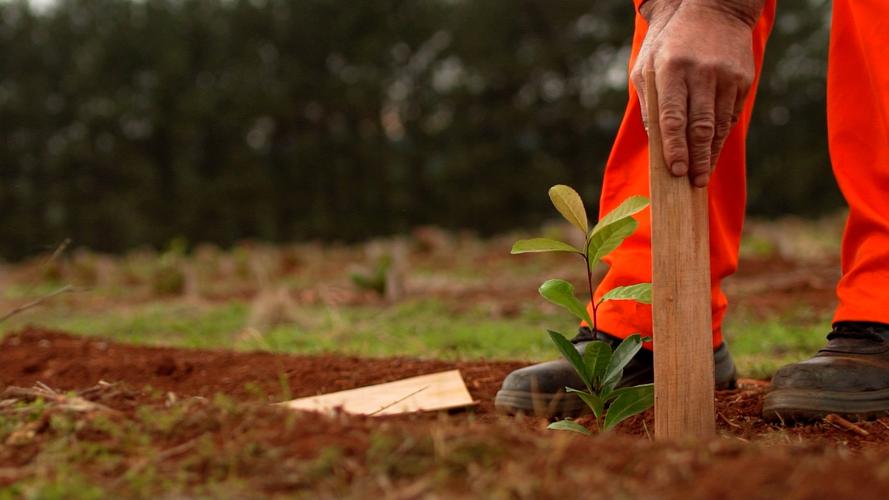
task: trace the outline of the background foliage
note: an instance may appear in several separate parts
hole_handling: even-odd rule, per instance
[[[0,256],[13,258],[45,249],[66,237],[99,250],[114,251],[142,244],[162,245],[176,237],[227,244],[246,237],[280,241],[315,238],[352,240],[432,224],[489,232],[538,223],[551,214],[540,187],[561,183],[582,186],[584,198],[596,198],[601,170],[626,101],[624,73],[634,14],[629,0],[143,0],[64,0],[38,10],[23,2],[0,3]],[[836,208],[841,201],[829,172],[824,132],[824,85],[830,3],[825,0],[782,0],[750,140],[750,209],[758,214],[815,213]]]

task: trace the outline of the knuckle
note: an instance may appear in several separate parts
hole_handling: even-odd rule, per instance
[[[681,71],[696,66],[694,58],[684,55],[669,54],[665,57],[664,68],[668,71]]]
[[[668,134],[682,134],[685,130],[687,121],[685,113],[679,109],[674,107],[668,107],[661,110],[660,119],[660,125],[664,132]]]
[[[715,132],[715,112],[711,109],[709,110],[702,110],[695,113],[690,117],[689,134],[690,139],[695,142],[711,141]]]
[[[697,64],[696,69],[699,73],[713,75],[722,75],[727,73],[729,69],[727,65],[721,62],[707,61],[702,61]]]
[[[710,171],[711,149],[709,145],[704,147],[698,148],[692,153],[692,165],[690,169],[693,173],[705,173]]]
[[[687,161],[688,157],[687,150],[687,146],[684,139],[680,137],[676,137],[668,140],[665,143],[664,153],[668,161],[673,162],[671,161],[683,160]]]
[[[722,77],[720,78],[737,80],[740,78],[744,77],[745,73],[738,65],[723,59],[724,60],[714,61],[712,64],[714,71]]]
[[[739,88],[744,89],[749,89],[753,84],[753,76],[747,73],[739,72],[734,75],[734,79],[736,82]]]
[[[711,141],[714,136],[715,128],[712,120],[700,120],[692,123],[692,124],[689,128],[689,137],[695,142],[700,142]]]

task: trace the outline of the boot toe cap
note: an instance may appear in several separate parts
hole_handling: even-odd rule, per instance
[[[880,390],[889,388],[889,366],[859,357],[823,356],[783,367],[773,377],[772,385],[775,390],[788,389],[818,390],[838,392],[859,392]]]
[[[583,383],[569,364],[562,360],[558,360],[534,365],[515,370],[504,379],[501,390],[539,393],[548,394],[563,392],[566,386],[579,389],[583,387]]]

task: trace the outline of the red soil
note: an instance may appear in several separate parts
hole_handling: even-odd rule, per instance
[[[343,390],[456,368],[460,370],[473,397],[480,402],[479,412],[488,413],[493,410],[492,399],[504,375],[526,363],[514,362],[453,362],[404,358],[362,358],[347,356],[294,356],[257,352],[244,353],[220,350],[195,350],[129,345],[41,330],[27,329],[7,337],[0,346],[0,388],[8,385],[29,386],[39,381],[60,390],[76,390],[92,386],[101,380],[109,382],[122,382],[137,387],[148,387],[185,396],[210,396],[223,393],[240,400],[253,400],[264,397],[271,401],[280,401],[286,391],[294,398]]]
[[[584,496],[583,490],[571,493],[565,489],[609,480],[609,473],[621,478],[621,492],[656,497],[764,497],[815,498],[830,495],[879,498],[889,485],[883,464],[889,459],[889,418],[858,423],[867,436],[823,422],[786,427],[770,424],[759,418],[762,398],[768,383],[744,379],[739,389],[717,393],[717,417],[721,438],[708,443],[674,444],[652,443],[644,437],[652,426],[650,414],[627,421],[617,435],[597,437],[595,441],[568,439],[543,430],[547,422],[539,419],[502,417],[495,414],[491,401],[504,376],[524,362],[452,362],[398,358],[372,359],[337,356],[306,356],[134,346],[40,330],[28,329],[7,336],[0,345],[0,391],[9,386],[30,387],[38,381],[58,390],[84,390],[104,380],[122,387],[114,396],[92,398],[128,414],[138,405],[158,405],[159,394],[175,393],[180,400],[193,396],[209,397],[221,393],[257,408],[249,422],[220,420],[211,426],[194,424],[193,433],[210,432],[221,440],[234,439],[249,426],[251,439],[287,447],[290,457],[312,458],[329,446],[337,446],[349,460],[365,461],[374,433],[382,430],[402,436],[437,436],[458,441],[469,436],[482,436],[511,451],[501,458],[529,474],[548,467],[558,471],[559,479],[547,487],[545,496]],[[329,418],[298,414],[299,425],[283,428],[281,410],[255,404],[352,388],[454,368],[461,371],[474,398],[482,402],[474,412],[448,416],[418,415],[382,419],[341,416]],[[26,466],[37,451],[5,453],[0,442],[0,470],[11,471]],[[273,478],[261,486],[265,492],[293,491],[290,486]],[[364,477],[362,468],[354,464],[350,485]],[[595,449],[597,460],[578,461]],[[173,447],[186,439],[180,436],[166,444]],[[572,467],[583,467],[584,474],[569,473]],[[471,484],[450,485],[465,492]],[[279,466],[274,464],[256,464],[256,468]]]
[[[472,396],[480,405],[471,412],[486,421],[499,418],[493,407],[493,398],[503,379],[509,372],[528,363],[501,361],[470,361],[456,362],[402,358],[363,358],[348,356],[298,356],[269,353],[167,348],[131,345],[43,330],[27,329],[6,337],[0,345],[0,389],[7,386],[29,387],[38,382],[63,391],[86,389],[103,381],[173,393],[180,397],[209,397],[221,393],[245,402],[270,402],[343,390],[456,368],[460,370]],[[870,435],[862,436],[823,422],[805,425],[783,427],[764,421],[760,416],[762,397],[769,387],[765,381],[742,379],[737,390],[717,392],[717,426],[727,434],[749,440],[779,430],[790,441],[803,438],[837,442],[856,448],[867,448],[889,440],[889,419],[858,423]],[[652,427],[651,414],[627,422],[622,431],[643,436]],[[527,419],[535,427],[544,426],[543,420]],[[148,403],[150,391],[143,391]]]

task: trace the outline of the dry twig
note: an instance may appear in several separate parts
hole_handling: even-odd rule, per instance
[[[869,432],[859,426],[840,416],[835,414],[829,414],[823,419],[828,423],[840,428],[851,431],[861,436],[870,436]]]
[[[733,422],[723,415],[721,412],[717,412],[717,416],[721,418],[726,424],[732,427],[734,427],[738,429],[743,429],[743,427],[737,423]]]
[[[104,405],[87,400],[79,396],[72,396],[60,393],[47,386],[40,381],[32,388],[25,388],[13,386],[7,387],[0,395],[4,402],[11,401],[32,401],[37,399],[41,399],[62,410],[86,413],[91,412],[96,412],[117,413],[117,411]]]
[[[27,310],[38,306],[44,302],[62,294],[76,291],[74,287],[70,285],[66,285],[55,291],[13,309],[0,317],[0,324],[14,316]],[[71,239],[65,239],[42,264],[41,267],[46,268],[55,262],[65,251],[71,243]],[[34,290],[38,283],[34,283],[28,290],[26,295],[30,295]]]
[[[1,317],[0,318],[0,323],[2,323],[15,315],[37,306],[59,295],[76,291],[74,287],[70,285],[65,285],[65,286],[49,294],[17,307],[8,312]]]

